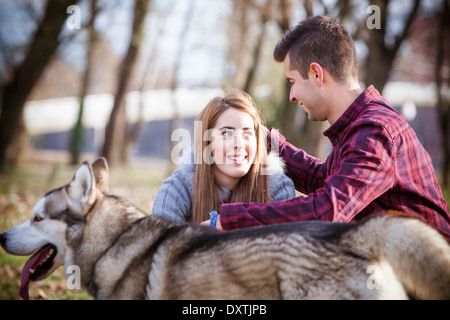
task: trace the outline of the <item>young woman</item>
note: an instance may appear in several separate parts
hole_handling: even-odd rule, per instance
[[[265,136],[262,132],[263,121],[257,106],[249,95],[241,91],[233,90],[223,98],[217,97],[211,100],[202,111],[197,119],[200,123],[201,130],[197,130],[194,139],[194,156],[191,163],[184,164],[167,179],[163,183],[157,194],[153,207],[152,214],[177,223],[190,222],[200,223],[209,219],[209,213],[214,210],[218,211],[222,203],[243,202],[256,202],[261,203],[286,200],[295,196],[294,184],[284,173],[283,163],[277,156],[271,155],[267,156],[267,149],[265,143]]]

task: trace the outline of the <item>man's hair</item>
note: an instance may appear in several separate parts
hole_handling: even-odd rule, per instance
[[[289,55],[291,69],[297,69],[304,79],[308,79],[308,71],[312,62],[316,62],[328,71],[335,81],[344,85],[349,77],[358,78],[358,69],[356,51],[354,43],[351,37],[345,28],[337,21],[329,17],[321,16],[315,16],[302,21],[296,26],[290,29],[277,44],[274,50],[274,59],[279,62],[283,62],[288,53]]]

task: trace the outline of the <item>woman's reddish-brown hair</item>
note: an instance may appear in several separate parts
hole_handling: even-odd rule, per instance
[[[265,142],[265,138],[262,133],[261,125],[264,125],[263,119],[257,106],[253,100],[247,93],[236,89],[231,91],[223,98],[219,97],[213,98],[202,111],[197,119],[201,124],[201,130],[196,130],[194,140],[195,173],[193,191],[193,222],[201,222],[209,219],[209,213],[214,210],[219,211],[221,204],[225,202],[257,202],[259,203],[270,202],[270,196],[268,188],[268,176],[261,174],[262,164],[266,163],[267,151]],[[235,108],[249,114],[253,119],[257,140],[257,150],[254,162],[250,168],[249,172],[245,175],[231,191],[230,195],[225,200],[220,187],[216,181],[214,176],[213,165],[208,158],[208,146],[210,142],[210,137],[208,136],[221,114],[230,108]]]

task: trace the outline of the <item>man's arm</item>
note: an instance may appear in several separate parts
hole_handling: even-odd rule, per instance
[[[348,141],[341,141],[341,148],[335,159],[329,161],[335,161],[334,166],[330,162],[322,165],[331,167],[330,175],[324,179],[323,186],[318,188],[314,193],[310,193],[307,197],[297,197],[287,201],[263,204],[247,203],[223,204],[220,209],[222,226],[224,230],[275,223],[306,220],[321,220],[345,222],[350,221],[369,204],[389,189],[395,183],[394,164],[390,138],[387,133],[382,127],[371,124],[362,124],[356,127],[347,135]],[[304,164],[287,166],[289,171],[300,175],[292,178],[297,185],[302,183],[298,180],[304,179],[306,184],[312,180],[308,175],[317,171],[324,172],[325,168],[317,169],[313,161],[313,169],[306,169]],[[297,161],[304,159],[310,160],[300,152],[292,152],[280,145],[283,158],[292,154]]]

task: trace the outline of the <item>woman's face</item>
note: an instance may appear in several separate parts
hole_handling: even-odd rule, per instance
[[[211,146],[213,162],[213,168],[216,180],[220,185],[230,190],[236,185],[240,178],[246,175],[254,161],[257,151],[257,138],[254,126],[253,118],[246,112],[233,108],[229,108],[219,117],[212,131],[210,148]]]

